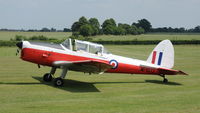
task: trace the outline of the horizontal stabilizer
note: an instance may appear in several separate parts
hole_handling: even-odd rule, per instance
[[[165,75],[188,75],[188,74],[184,72],[179,70],[175,70],[169,69],[159,68],[159,70],[158,68],[159,72]]]

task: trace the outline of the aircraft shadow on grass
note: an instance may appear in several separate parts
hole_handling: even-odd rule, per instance
[[[182,84],[175,82],[170,82],[170,81],[167,83],[163,83],[163,81],[155,80],[145,80],[145,82],[150,83],[160,84],[165,85],[182,85]]]
[[[81,93],[88,92],[100,92],[95,86],[95,84],[115,84],[132,83],[152,83],[166,85],[182,85],[182,84],[174,82],[163,83],[162,81],[156,80],[146,80],[142,82],[84,82],[75,80],[65,79],[64,78],[64,83],[65,83],[63,87],[55,87],[52,82],[44,82],[42,77],[38,77],[32,76],[32,78],[40,82],[41,83],[31,82],[26,83],[22,82],[14,83],[0,82],[0,84],[13,85],[36,85],[43,84],[56,88],[66,91],[73,92]]]
[[[35,77],[33,76],[32,78],[39,81],[41,83],[39,84],[44,84],[49,86],[63,90],[73,92],[83,92],[81,93],[86,92],[100,92],[95,86],[95,84],[116,84],[131,83],[146,83],[144,82],[85,82],[74,80],[68,79],[64,79],[64,83],[65,83],[63,87],[55,87],[52,82],[44,82],[42,77]]]
[[[42,77],[35,77],[33,76],[32,78],[39,81],[42,85],[43,84],[56,88],[67,91],[74,92],[100,92],[94,85],[94,84],[86,82],[76,81],[78,80],[63,79],[65,84],[61,87],[59,87],[53,86],[55,85],[51,82],[44,82]]]

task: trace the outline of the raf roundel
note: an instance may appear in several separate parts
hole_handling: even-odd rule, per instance
[[[116,60],[112,60],[108,63],[113,66],[112,69],[116,69],[118,66],[118,62]]]

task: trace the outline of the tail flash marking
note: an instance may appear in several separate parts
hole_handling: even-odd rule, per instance
[[[152,64],[155,64],[156,55],[156,51],[153,51]]]
[[[158,65],[161,65],[162,58],[163,54],[163,52],[160,52],[159,54]]]

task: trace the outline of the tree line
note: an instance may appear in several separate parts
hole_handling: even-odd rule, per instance
[[[153,28],[149,31],[152,32],[162,32],[177,33],[200,33],[200,26],[196,26],[195,28],[187,29],[183,28],[185,27],[178,28],[166,27],[157,28]]]
[[[131,25],[124,23],[119,23],[117,24],[115,20],[113,18],[107,19],[100,25],[100,24],[97,18],[91,18],[88,20],[83,16],[81,17],[80,17],[78,21],[74,22],[71,27],[72,33],[73,31],[73,36],[77,36],[76,37],[80,35],[85,37],[89,36],[102,35],[102,34],[109,35],[136,35],[143,34],[148,32],[151,33],[161,32],[178,33],[200,33],[200,26],[196,26],[195,28],[189,29],[185,29],[184,27],[178,28],[167,27],[153,28],[152,27],[151,22],[146,19],[142,19],[132,23]]]
[[[125,35],[129,34],[136,35],[145,33],[145,32],[150,30],[151,26],[151,24],[148,20],[144,19],[139,20],[138,23],[134,23],[131,25],[125,23],[121,23],[117,24],[115,20],[113,18],[107,19],[104,21],[102,25],[101,26],[97,18],[91,18],[88,20],[83,16],[81,17],[80,17],[78,21],[74,22],[71,27],[71,29],[73,33],[74,36],[80,35],[85,36],[92,36],[105,34],[106,35]]]
[[[63,28],[63,30],[58,30],[54,28],[49,28],[45,27],[41,29],[30,29],[26,30],[22,29],[5,29],[7,28],[3,29],[0,29],[0,31],[7,31],[20,32],[71,32],[71,29],[69,28]]]

